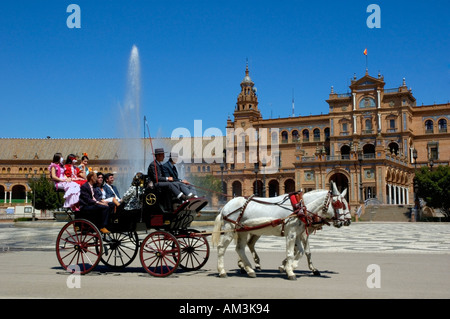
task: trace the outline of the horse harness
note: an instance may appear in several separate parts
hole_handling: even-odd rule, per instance
[[[296,192],[290,193],[282,200],[276,203],[272,203],[255,199],[253,195],[249,197],[242,207],[236,209],[225,216],[223,216],[223,219],[236,225],[235,230],[236,232],[249,231],[260,229],[270,226],[275,227],[281,224],[282,225],[281,236],[284,236],[284,229],[286,222],[284,221],[296,217],[305,224],[307,233],[311,226],[314,230],[321,229],[324,224],[330,225],[326,219],[319,215],[308,211],[303,201],[303,191]],[[276,219],[256,226],[247,226],[242,224],[241,220],[248,204],[252,201],[262,204],[279,206],[285,209],[290,209],[282,206],[289,198],[293,209],[293,213],[283,218]],[[326,197],[322,210],[322,215],[326,212],[333,197],[332,191],[329,191]],[[338,218],[336,210],[345,206],[341,201],[337,201],[332,203],[335,213],[334,219]],[[240,211],[239,217],[235,220],[228,217]]]

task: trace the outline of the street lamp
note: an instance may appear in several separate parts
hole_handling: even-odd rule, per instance
[[[265,172],[266,162],[264,158],[262,162],[263,170],[263,189],[262,193],[263,191],[262,197],[265,197],[266,195],[266,174]]]
[[[37,169],[35,169],[34,172],[33,179],[34,183],[33,196],[33,208],[32,217],[32,221],[35,221],[35,215],[36,217],[35,209],[36,203],[35,199],[36,189],[37,178],[35,177],[37,173]]]
[[[221,180],[222,194],[220,198],[221,198],[221,202],[225,201],[224,200],[224,198],[223,194],[227,192],[224,191],[224,180],[223,175],[225,166],[223,162],[222,162],[220,166],[221,172]]]
[[[26,200],[25,202],[27,205],[28,201],[28,190],[30,187],[28,181],[28,173],[26,173],[25,176],[26,184],[27,186],[25,194],[26,194]]]
[[[360,181],[359,185],[360,193],[360,204],[363,204],[363,193],[362,176],[362,169],[363,153],[361,149],[359,149],[357,154],[358,156],[358,160],[360,168]]]
[[[432,158],[430,158],[429,161],[430,168],[430,172],[432,172],[434,164],[434,162]]]
[[[259,169],[259,164],[257,161],[254,165],[255,181],[254,193],[257,197],[258,195],[257,178],[257,174]]]
[[[414,178],[413,182],[414,180],[413,188],[414,186],[414,210],[411,216],[411,221],[413,221],[413,223],[416,219],[416,215],[418,211],[419,206],[418,193],[418,187],[416,175],[417,171],[417,163],[418,153],[416,149],[413,150],[414,165],[415,173]]]

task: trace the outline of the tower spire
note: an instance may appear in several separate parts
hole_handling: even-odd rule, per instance
[[[292,117],[295,117],[295,110],[294,95],[294,87],[292,90]]]
[[[236,107],[236,109],[234,113],[235,117],[238,116],[241,118],[248,118],[251,122],[262,117],[258,108],[258,99],[256,94],[257,90],[252,80],[249,75],[248,60],[247,58],[246,65],[245,76],[240,85],[241,87],[241,91],[238,96]]]
[[[246,70],[245,73],[247,77],[249,75],[248,62],[248,58],[246,58]]]

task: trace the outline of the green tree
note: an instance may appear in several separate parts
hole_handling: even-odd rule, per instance
[[[29,179],[28,183],[34,193],[32,197],[33,201],[33,205],[35,209],[42,210],[48,210],[57,208],[59,205],[57,192],[55,191],[55,187],[53,183],[43,174],[39,179]]]
[[[211,199],[213,194],[222,194],[222,185],[221,180],[215,177],[211,174],[203,176],[189,176],[189,182],[195,186],[197,186],[196,189],[198,195]]]
[[[441,165],[431,171],[428,167],[422,167],[416,174],[416,179],[418,187],[418,196],[426,201],[428,206],[435,208],[441,208],[447,217],[450,217],[450,167]]]

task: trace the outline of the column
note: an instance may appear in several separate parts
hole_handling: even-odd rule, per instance
[[[377,90],[377,108],[381,108],[381,103],[380,90]]]
[[[391,190],[392,185],[390,184],[388,184],[388,203],[386,204],[392,204],[392,188]]]
[[[381,114],[378,114],[378,132],[381,132],[382,128],[381,118]]]
[[[393,185],[393,196],[394,194],[393,199],[393,204],[396,205],[397,203],[397,186]]]

